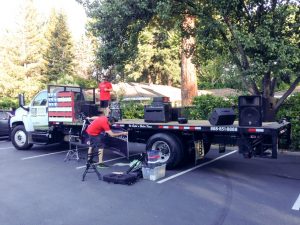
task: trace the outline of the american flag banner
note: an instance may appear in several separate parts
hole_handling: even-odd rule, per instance
[[[48,110],[49,122],[75,122],[75,111],[74,96],[74,92],[67,92],[49,93],[48,96]]]

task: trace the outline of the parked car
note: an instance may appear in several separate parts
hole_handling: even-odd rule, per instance
[[[1,110],[0,108],[0,136],[9,136],[9,125],[8,120],[9,122],[10,112],[7,110]]]

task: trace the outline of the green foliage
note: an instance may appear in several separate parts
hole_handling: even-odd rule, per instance
[[[47,34],[48,42],[48,46],[46,52],[44,56],[46,61],[47,61],[47,65],[45,73],[50,83],[70,84],[74,84],[74,54],[73,43],[71,38],[71,34],[68,29],[67,25],[66,16],[61,13],[57,13],[53,11],[49,22]]]
[[[90,29],[94,34],[97,37],[101,38],[102,45],[99,51],[98,57],[106,69],[109,66],[122,64],[128,60],[134,58],[137,52],[138,37],[139,33],[146,25],[152,17],[153,13],[152,6],[152,2],[137,0],[125,0],[121,1],[117,0],[111,0],[109,1],[96,1],[90,4],[89,1],[85,1],[88,7],[88,14],[93,19],[90,24]]]
[[[220,56],[216,56],[213,60],[206,60],[200,67],[200,72],[198,84],[198,88],[201,89],[205,89],[226,88],[241,89],[242,85],[240,77],[240,72],[239,72],[237,67],[228,61],[227,57],[223,55],[218,55]]]
[[[199,39],[197,57],[200,64],[207,60],[214,60],[216,56],[222,55],[226,57],[228,62],[235,64],[238,68],[240,72],[240,81],[244,81],[244,86],[250,90],[254,87],[252,81],[256,82],[256,86],[265,92],[266,97],[270,97],[269,90],[277,86],[272,86],[270,80],[275,78],[279,84],[283,82],[289,85],[299,76],[300,54],[299,44],[300,42],[300,33],[298,28],[300,23],[300,9],[299,5],[293,1],[264,1],[264,2],[253,0],[245,2],[238,1],[214,0],[202,5],[198,4],[199,23],[197,31],[198,41]],[[262,85],[263,79],[265,83]]]
[[[136,59],[125,66],[125,74],[128,80],[132,79],[137,82],[143,82],[161,84],[176,86],[180,83],[180,64],[178,55],[179,51],[179,36],[173,31],[167,31],[154,26],[149,26],[140,34],[139,38],[138,51]]]
[[[278,119],[282,119],[285,118],[289,121],[291,122],[292,130],[292,139],[291,148],[294,150],[300,150],[300,95],[299,93],[289,97],[285,103],[283,105],[277,115]]]
[[[125,102],[123,101],[121,105],[122,113],[124,119],[140,119],[144,118],[144,104],[139,102],[129,101],[131,102]]]
[[[0,99],[0,109],[7,109],[14,108],[18,108],[18,104],[16,99],[12,99],[7,97],[4,97]]]
[[[210,114],[213,110],[215,108],[226,108],[234,106],[236,106],[237,101],[237,97],[231,97],[227,99],[224,99],[224,98],[211,95],[202,95],[194,98],[193,103],[194,107],[188,109],[189,119],[196,120],[206,120],[208,119]]]
[[[103,44],[98,56],[99,61],[105,66],[112,65],[121,65],[122,69],[139,56],[144,56],[136,60],[136,64],[132,63],[129,72],[140,73],[149,69],[142,64],[152,60],[145,60],[145,52],[139,53],[142,33],[148,25],[152,29],[154,24],[166,30],[180,32],[180,38],[196,34],[197,42],[194,61],[201,70],[199,77],[204,80],[204,84],[212,83],[211,87],[219,87],[221,83],[226,86],[248,90],[255,95],[263,92],[265,97],[270,99],[276,87],[273,82],[277,81],[282,88],[282,83],[287,83],[289,88],[293,83],[299,83],[300,50],[299,46],[300,38],[299,26],[300,22],[300,8],[296,1],[259,1],[255,0],[245,1],[234,1],[220,0],[204,1],[194,0],[184,1],[162,0],[153,1],[147,0],[127,0],[123,1],[113,0],[93,1],[95,2],[81,0],[88,6],[89,14],[93,21],[90,27],[94,34],[101,39]],[[182,24],[183,18],[187,13],[196,17],[196,28],[191,32],[187,32]],[[164,61],[159,59],[153,68],[159,68],[159,63]],[[151,47],[161,50],[157,44]]]
[[[98,86],[98,84],[96,80],[94,79],[86,79],[79,76],[76,76],[74,79],[75,83],[81,87],[84,88],[94,88]]]
[[[42,56],[46,39],[43,36],[43,25],[35,8],[32,1],[28,0],[24,6],[18,18],[19,25],[15,31],[8,31],[5,35],[3,39],[1,39],[0,56],[0,98],[5,97],[11,97],[12,99],[16,98],[18,93],[24,93],[28,96],[32,97],[35,93],[43,87],[44,79],[42,73],[45,67],[45,63]]]

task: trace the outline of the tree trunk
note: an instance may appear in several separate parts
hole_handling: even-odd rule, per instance
[[[276,99],[270,94],[275,92],[271,89],[276,87],[273,85],[270,71],[269,71],[265,73],[264,76],[262,84],[262,98],[263,96],[262,103],[262,111],[263,113],[262,118],[264,122],[271,122],[275,121],[276,113],[275,111]]]
[[[190,15],[186,14],[183,23],[183,29],[185,34],[183,38],[182,37],[181,58],[181,90],[182,106],[184,106],[191,105],[192,101],[195,96],[197,96],[197,83],[196,70],[195,66],[192,61],[195,49],[195,39],[193,33],[193,32],[195,25],[195,17]]]
[[[277,113],[275,109],[275,104],[276,106],[277,99],[271,96],[267,96],[269,97],[263,97],[262,107],[263,113],[263,121],[266,122],[274,122],[276,119],[276,113]]]

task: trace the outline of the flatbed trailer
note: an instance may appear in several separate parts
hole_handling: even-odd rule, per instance
[[[259,127],[249,127],[239,126],[236,120],[233,125],[216,126],[212,125],[206,120],[190,120],[185,124],[180,124],[176,121],[164,123],[148,123],[143,120],[133,119],[124,119],[114,124],[114,127],[124,129],[128,131],[128,142],[142,143],[146,144],[146,150],[159,150],[161,161],[166,163],[169,170],[181,164],[187,158],[194,157],[195,161],[204,157],[208,152],[212,144],[219,144],[219,153],[225,152],[226,146],[238,146],[239,151],[245,158],[251,158],[251,156],[272,158],[276,159],[279,146],[286,149],[290,143],[291,124],[284,120],[280,122],[265,122]]]

